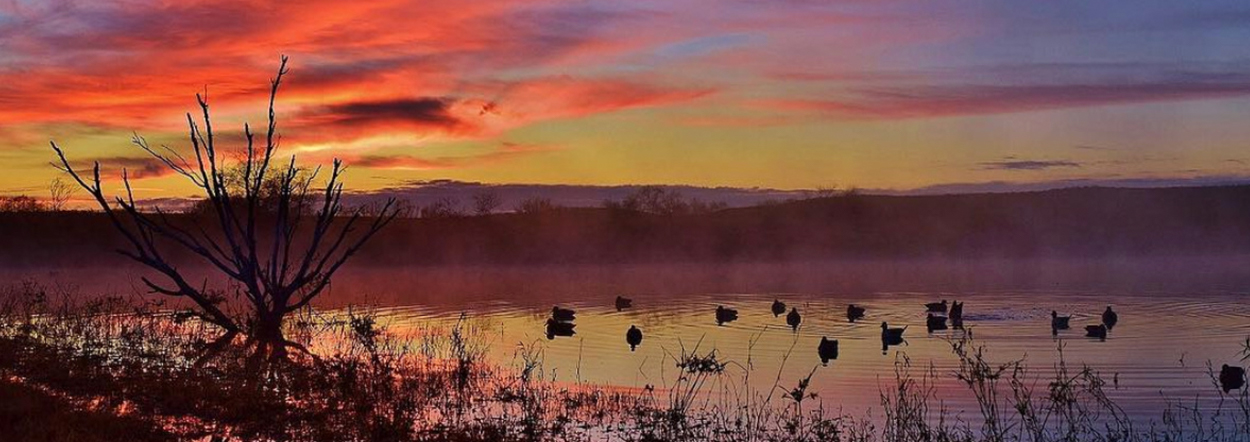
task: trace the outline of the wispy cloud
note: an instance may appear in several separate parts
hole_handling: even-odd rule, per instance
[[[1020,171],[1033,171],[1057,168],[1078,168],[1082,165],[1074,161],[1066,160],[1030,160],[1007,159],[1000,161],[979,163],[982,169],[997,170]]]

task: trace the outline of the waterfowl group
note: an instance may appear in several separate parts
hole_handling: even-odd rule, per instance
[[[931,333],[950,328],[963,329],[964,302],[943,300],[925,304],[926,316],[926,329]],[[546,320],[546,334],[549,340],[559,336],[566,337],[575,335],[576,311],[553,305],[550,318]],[[1109,305],[1101,315],[1102,323],[1086,326],[1086,336],[1105,340],[1110,330],[1118,321],[1118,315]],[[1225,365],[1221,371],[1219,381],[1225,392],[1245,386],[1245,372],[1244,368]],[[904,344],[903,335],[908,326],[890,327],[887,322],[881,322],[881,338],[883,353],[891,346]],[[824,365],[838,357],[839,345],[838,340],[823,336],[816,349]],[[738,310],[719,305],[715,309],[715,316],[718,326],[739,319]],[[1060,316],[1057,311],[1051,310],[1051,332],[1057,335],[1059,330],[1069,330],[1071,316]],[[643,332],[635,325],[631,325],[624,335],[631,351],[635,351],[643,339]],[[853,323],[866,316],[866,308],[848,303],[846,311],[847,320]],[[786,322],[795,333],[802,323],[802,316],[796,307],[791,307],[786,315]],[[774,299],[769,309],[777,318],[786,312],[786,304],[779,299]],[[632,307],[633,300],[617,295],[613,304],[619,312]]]

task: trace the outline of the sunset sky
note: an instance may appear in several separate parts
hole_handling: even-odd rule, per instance
[[[189,190],[128,143],[135,131],[157,144],[185,147],[185,112],[195,109],[194,94],[207,90],[219,136],[237,141],[244,120],[262,126],[267,87],[282,53],[291,56],[290,80],[278,101],[283,150],[310,164],[340,157],[350,165],[347,184],[358,191],[396,186],[415,180],[448,179],[489,183],[604,184],[656,183],[796,189],[832,185],[901,190],[956,183],[1140,179],[1177,180],[1244,177],[1250,162],[1250,6],[1243,1],[1005,1],[434,1],[0,1],[0,165],[0,194],[42,194],[55,172],[47,142],[54,138],[76,161],[100,160],[108,173],[128,167],[144,196],[185,196]]]

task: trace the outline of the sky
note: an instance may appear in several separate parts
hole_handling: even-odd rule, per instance
[[[195,93],[207,93],[219,139],[238,147],[244,121],[263,127],[268,88],[283,53],[292,61],[277,106],[282,152],[310,166],[341,158],[348,164],[347,187],[359,193],[440,179],[483,183],[596,185],[663,184],[783,189],[842,187],[890,190],[1071,182],[1201,182],[1245,178],[1250,155],[1250,5],[1243,1],[842,1],[665,0],[661,1],[365,1],[125,0],[112,2],[0,0],[0,194],[42,194],[58,173],[48,142],[55,139],[80,166],[99,160],[111,188],[125,167],[141,197],[189,196],[191,188],[129,143],[133,133],[175,149],[186,149],[186,112],[195,111]]]

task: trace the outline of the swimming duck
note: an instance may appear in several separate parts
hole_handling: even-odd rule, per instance
[[[1052,329],[1059,330],[1065,330],[1070,328],[1070,322],[1071,316],[1059,316],[1056,311],[1052,310],[1051,315],[1051,321]]]
[[[775,317],[779,316],[784,313],[785,313],[786,309],[786,304],[782,302],[777,299],[775,299],[771,306],[771,310]]]
[[[725,308],[724,306],[717,306],[716,313],[716,320],[719,326],[727,322],[731,322],[738,319],[738,311],[734,309]]]
[[[847,317],[850,322],[853,322],[864,317],[867,310],[863,307],[860,307],[853,304],[849,304],[847,310]]]
[[[823,336],[818,346],[818,353],[822,361],[822,364],[827,365],[829,361],[837,359],[839,351],[838,342],[837,340],[831,340]]]
[[[882,331],[882,342],[891,345],[896,345],[902,342],[902,336],[906,328],[906,326],[902,328],[889,328],[887,323],[884,321],[881,325]]]
[[[573,321],[575,318],[575,310],[561,308],[557,306],[553,306],[552,311],[551,318],[557,321]]]
[[[1102,315],[1102,322],[1106,325],[1108,329],[1114,328],[1118,321],[1118,317],[1117,313],[1112,310],[1111,306],[1108,306]]]
[[[1230,366],[1224,363],[1219,375],[1219,381],[1222,389],[1227,393],[1233,390],[1240,389],[1245,385],[1245,368],[1238,366]]]
[[[801,323],[802,319],[800,314],[797,310],[797,308],[792,308],[790,312],[787,315],[786,320],[787,324],[791,326],[793,331],[797,331],[797,329]]]
[[[643,335],[640,329],[633,325],[626,332],[626,342],[630,345],[631,351],[634,351],[641,342],[643,337]]]
[[[945,314],[947,311],[948,304],[946,300],[942,300],[940,303],[936,302],[925,304],[926,310],[929,312],[940,313]]]
[[[1099,324],[1097,325],[1090,325],[1086,326],[1086,337],[1097,338],[1104,341],[1106,340],[1108,328],[1103,324]]]
[[[632,307],[632,299],[622,297],[618,295],[615,300],[615,308],[619,311]]]

